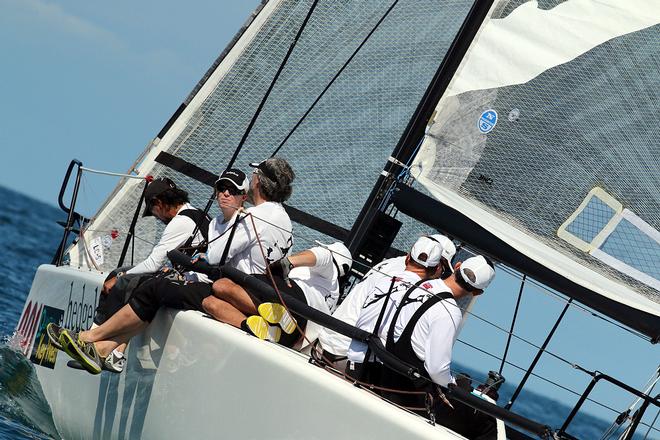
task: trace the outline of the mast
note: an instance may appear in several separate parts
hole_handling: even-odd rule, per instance
[[[381,209],[383,202],[387,202],[388,189],[395,183],[393,176],[398,173],[412,160],[419,141],[423,138],[426,125],[431,117],[438,102],[446,90],[450,82],[493,4],[493,0],[477,0],[473,5],[436,72],[401,137],[378,178],[370,194],[357,217],[347,240],[347,246],[353,254],[363,245],[368,234],[373,227],[377,212]]]

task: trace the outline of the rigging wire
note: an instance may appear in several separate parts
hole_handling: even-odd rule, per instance
[[[574,395],[580,398],[581,393],[537,374],[532,372],[530,375],[547,383],[557,387]],[[502,360],[501,358],[494,354],[467,342],[457,337],[457,341],[473,349],[497,360]],[[588,397],[587,396],[586,400],[616,414],[620,414],[621,411]],[[527,371],[525,368],[513,363],[509,361],[504,362],[510,366],[523,372]],[[660,430],[643,422],[639,423],[655,431],[660,432]]]
[[[601,320],[643,340],[650,343],[652,339],[641,333],[626,327],[619,323],[591,310],[585,306],[573,301],[572,306],[573,307],[581,312]],[[528,282],[536,287],[544,294],[550,297],[553,297],[563,303],[569,302],[566,298],[552,289],[533,279],[528,279],[527,282]],[[516,278],[521,279],[524,274],[521,274],[517,271],[504,265],[498,264],[497,266],[506,273]]]
[[[651,430],[653,429],[657,431],[659,431],[655,428],[654,427],[659,415],[660,415],[660,408],[659,408],[653,421],[649,427],[649,428],[644,436],[642,440],[646,440]]]
[[[322,98],[335,81],[370,38],[384,20],[390,13],[400,0],[394,0],[394,1],[372,29],[358,46],[355,50],[333,77],[303,115],[285,137],[271,155],[270,158],[276,155],[297,129],[303,122],[316,105]]]
[[[308,22],[317,5],[319,0],[314,0],[303,21],[289,48],[270,84],[245,131],[233,155],[227,165],[226,169],[230,169],[234,163],[253,127],[270,94],[274,87],[289,58],[295,47]]]

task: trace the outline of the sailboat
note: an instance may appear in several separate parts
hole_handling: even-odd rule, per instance
[[[66,366],[66,359],[47,343],[44,327],[53,321],[78,330],[90,327],[102,280],[115,267],[146,257],[162,226],[137,219],[146,176],[170,177],[188,190],[198,207],[207,204],[218,171],[278,154],[287,158],[299,177],[288,209],[300,248],[316,241],[343,240],[356,258],[356,276],[418,235],[433,228],[568,297],[566,308],[576,303],[617,322],[651,344],[660,339],[660,265],[658,136],[654,121],[657,99],[660,5],[653,0],[479,1],[394,0],[362,2],[271,0],[261,4],[90,220],[74,211],[82,174],[93,171],[75,160],[68,169],[59,202],[68,215],[61,244],[51,263],[39,267],[17,329],[23,352],[32,362],[62,438],[126,438],[235,437],[462,438],[459,434],[391,404],[377,396],[311,363],[308,355],[249,337],[242,331],[207,318],[198,312],[162,310],[144,333],[129,343],[127,369],[120,375],[87,376]],[[567,439],[583,398],[562,426],[548,427],[510,412],[511,406],[482,405],[480,409],[534,435]],[[604,374],[589,371],[594,379],[582,398],[603,381],[621,387],[639,400],[638,412],[622,419],[630,439],[647,408],[658,407],[658,399]],[[76,177],[69,206],[62,199],[74,170]],[[505,435],[526,438],[516,430]]]

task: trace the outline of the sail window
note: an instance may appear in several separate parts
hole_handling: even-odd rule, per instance
[[[624,209],[620,202],[597,186],[590,191],[578,208],[558,230],[557,235],[574,246],[613,268],[651,287],[660,291],[660,233],[630,210]]]

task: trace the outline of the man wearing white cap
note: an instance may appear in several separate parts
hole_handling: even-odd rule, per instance
[[[360,283],[355,286],[333,314],[334,317],[354,326],[367,297],[377,282],[383,279],[391,280],[391,276],[399,275],[406,270],[406,260],[409,254],[402,256],[384,260],[368,272]],[[334,361],[343,359],[347,354],[351,339],[334,331],[324,328],[319,335],[319,340],[327,357]],[[450,274],[452,270],[452,260],[457,249],[449,238],[440,234],[435,234],[428,236],[423,236],[418,239],[426,242],[430,241],[434,242],[440,246],[441,257],[440,264],[443,274],[447,272]]]
[[[386,348],[400,359],[413,366],[438,385],[445,386],[455,381],[450,372],[451,355],[453,346],[462,318],[462,312],[455,301],[470,295],[480,295],[496,275],[492,263],[482,256],[475,256],[455,265],[453,274],[444,280],[435,279],[421,283],[420,288],[408,290],[402,295],[393,296],[385,312],[383,323],[380,327],[378,333]],[[382,368],[379,377],[379,384],[384,387],[393,389],[426,391],[426,388],[387,368]],[[424,407],[424,396],[392,393],[384,393],[385,397],[401,405],[412,407]],[[361,362],[360,358],[349,353],[349,359]]]
[[[409,290],[418,290],[425,294],[424,290],[415,289],[424,281],[436,275],[439,270],[442,250],[438,242],[422,235],[415,243],[405,260],[405,270],[398,275],[384,278],[376,282],[361,307],[355,326],[369,332],[376,332],[384,342],[394,312],[406,295]],[[364,357],[367,350],[367,345],[361,341],[353,340],[350,345],[348,352],[349,366],[356,363],[361,363],[365,361]],[[381,313],[384,307],[386,313]]]

